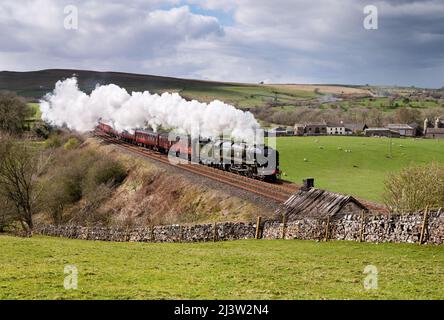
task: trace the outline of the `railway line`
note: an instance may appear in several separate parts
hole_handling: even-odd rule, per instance
[[[94,131],[95,136],[109,143],[114,144],[129,151],[170,166],[172,166],[231,186],[260,196],[278,203],[283,203],[293,194],[298,190],[300,186],[296,184],[281,181],[275,184],[254,179],[234,173],[198,164],[173,164],[168,158],[168,156],[149,149],[139,147],[109,136],[99,131]],[[386,212],[387,210],[384,205],[361,199],[357,199],[361,202],[365,204],[367,208],[374,212]]]
[[[227,171],[223,171],[218,169],[197,164],[174,164],[169,160],[167,155],[156,152],[152,150],[139,147],[109,136],[97,130],[94,132],[95,136],[109,143],[117,145],[122,148],[145,157],[162,163],[168,165],[174,166],[186,171],[235,187],[261,196],[267,199],[280,203],[284,202],[299,188],[297,185],[288,183],[274,184],[254,179]]]

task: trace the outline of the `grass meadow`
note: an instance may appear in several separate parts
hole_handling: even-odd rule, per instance
[[[208,243],[173,244],[169,243],[119,243],[64,239],[38,236],[24,239],[0,235],[0,299],[442,299],[444,295],[444,250],[438,246],[421,246],[413,244],[375,244],[351,242],[325,242],[286,240],[254,240]],[[78,271],[78,289],[66,291],[64,284],[66,265],[74,265]],[[368,264],[377,267],[377,289],[368,290],[364,289],[364,281],[367,276],[363,271]]]
[[[372,138],[360,137],[318,136],[320,137],[277,137],[277,148],[280,153],[280,161],[281,169],[284,173],[283,179],[299,183],[306,177],[315,177],[315,186],[332,191],[354,195],[369,200],[382,201],[385,180],[389,172],[393,172],[411,164],[425,164],[436,161],[444,164],[444,140],[406,139]]]

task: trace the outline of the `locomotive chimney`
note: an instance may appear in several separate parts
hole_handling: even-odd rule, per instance
[[[303,184],[301,188],[301,190],[305,191],[309,191],[310,189],[314,188],[314,178],[305,178],[307,179],[303,179]]]

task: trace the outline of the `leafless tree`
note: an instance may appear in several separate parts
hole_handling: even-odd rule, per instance
[[[44,159],[43,155],[37,152],[24,142],[15,142],[11,139],[2,137],[0,141],[0,195],[13,206],[16,212],[16,218],[21,224],[25,231],[31,231],[33,228],[33,214],[36,212],[42,192],[42,188],[38,181],[38,177],[47,162]]]
[[[14,93],[6,91],[0,91],[0,130],[4,132],[13,133],[19,133],[23,130],[24,122],[27,117],[31,115],[31,110],[28,106],[26,102],[23,98],[19,97]]]

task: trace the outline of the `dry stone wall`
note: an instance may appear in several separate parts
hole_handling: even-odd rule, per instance
[[[381,216],[366,216],[363,221],[360,215],[342,215],[331,218],[327,225],[327,219],[311,218],[305,218],[287,223],[283,233],[283,223],[271,222],[266,222],[263,229],[263,239],[280,239],[284,237],[285,239],[318,240],[327,238],[333,240],[360,240],[362,231],[362,240],[366,242],[394,242],[417,243],[419,242],[424,216],[421,212],[415,214],[397,215]],[[424,236],[424,242],[432,244],[444,244],[444,213],[432,212],[427,217],[427,221]]]
[[[415,214],[382,216],[366,216],[363,221],[360,215],[339,215],[329,219],[309,218],[304,218],[284,224],[276,221],[267,221],[261,225],[259,235],[262,239],[281,239],[320,240],[327,238],[331,240],[352,240],[357,241],[361,239],[366,242],[395,242],[418,243],[424,218],[422,213]],[[256,233],[256,223],[225,222],[227,223],[191,225],[174,225],[127,229],[121,228],[88,227],[74,226],[44,226],[37,228],[36,233],[44,235],[89,240],[112,241],[121,242],[125,241],[140,242],[196,242],[253,239]],[[433,212],[428,215],[424,238],[424,243],[435,244],[444,244],[444,213],[438,212]]]
[[[228,223],[208,224],[184,226],[176,225],[158,226],[142,228],[116,228],[69,226],[56,226],[50,225],[37,228],[36,233],[44,235],[89,240],[110,241],[125,242],[123,241],[140,242],[192,242],[215,241],[250,239],[255,237],[256,225],[253,223],[238,223],[226,222]]]

